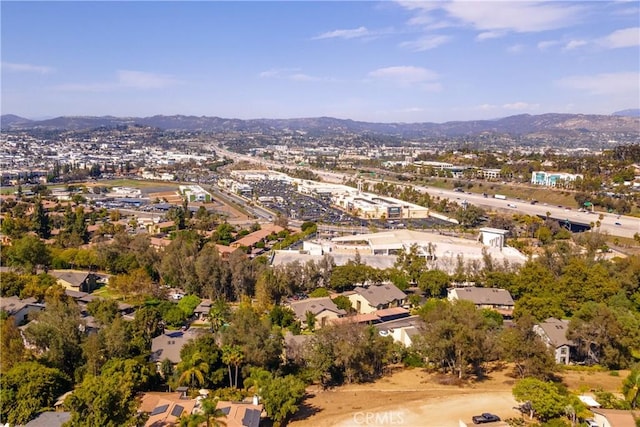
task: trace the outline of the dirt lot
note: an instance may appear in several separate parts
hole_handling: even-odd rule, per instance
[[[510,392],[515,380],[509,376],[509,368],[492,372],[487,379],[477,382],[470,382],[461,386],[439,384],[435,376],[418,369],[401,370],[374,383],[368,384],[350,385],[324,391],[315,387],[309,389],[310,395],[304,402],[300,411],[288,425],[294,427],[335,427],[381,426],[424,427],[458,427],[461,421],[471,424],[471,417],[486,411],[499,415],[502,419],[521,416],[513,407],[517,404]],[[605,372],[580,372],[568,371],[561,374],[564,383],[572,390],[583,392],[598,388],[613,392],[618,392],[627,373],[621,371],[619,376],[612,376]]]

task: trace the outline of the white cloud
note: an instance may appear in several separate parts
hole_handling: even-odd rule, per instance
[[[138,89],[142,90],[151,89],[160,89],[182,83],[171,76],[140,71],[124,70],[118,70],[115,81],[86,83],[69,83],[56,86],[55,89],[65,91],[103,92],[124,89]]]
[[[375,70],[368,73],[368,78],[374,80],[390,82],[403,87],[416,86],[426,91],[438,91],[442,89],[441,84],[437,82],[438,74],[431,70],[425,68],[412,66],[393,66]]]
[[[452,37],[441,35],[426,36],[416,40],[400,43],[400,47],[408,49],[416,52],[430,50],[438,47],[450,41]]]
[[[283,78],[294,73],[298,73],[300,70],[300,68],[276,68],[268,70],[259,73],[259,77],[264,78]]]
[[[323,80],[320,78],[301,73],[297,73],[295,74],[289,75],[288,77],[290,80],[307,82]]]
[[[521,44],[517,44],[510,46],[507,48],[507,52],[514,54],[517,54],[523,52],[525,48],[525,46]]]
[[[566,27],[575,22],[582,8],[564,3],[553,3],[524,1],[506,2],[495,2],[480,1],[476,2],[462,1],[444,2],[442,7],[450,14],[479,30],[486,31],[494,31],[498,30],[518,32],[537,32]]]
[[[615,31],[607,36],[603,38],[598,41],[601,46],[608,48],[621,48],[639,46],[640,44],[640,27],[633,27]]]
[[[473,109],[475,109],[483,111],[489,111],[497,109],[498,107],[497,105],[489,104],[482,104],[477,106]]]
[[[478,34],[476,37],[477,40],[480,41],[496,38],[498,38],[504,36],[505,32],[503,31],[486,31]]]
[[[565,50],[571,50],[584,46],[588,44],[588,42],[584,40],[571,40],[565,44],[564,49]]]
[[[359,38],[373,35],[366,27],[362,26],[355,29],[340,29],[327,32],[321,34],[317,36],[313,37],[313,40],[336,38],[348,39]]]
[[[421,2],[401,1],[396,3],[415,14],[408,23],[422,25],[436,25],[440,21],[446,21],[450,23],[453,18],[460,25],[469,26],[479,31],[478,40],[483,40],[503,36],[510,32],[537,32],[569,27],[579,20],[585,8],[581,5],[577,5],[565,2],[518,1],[482,1],[455,0],[436,2]],[[444,12],[445,17],[439,16]]]
[[[502,105],[488,104],[482,104],[477,106],[473,108],[474,110],[487,111],[497,111],[501,110],[514,111],[527,111],[536,110],[540,108],[540,104],[534,104],[523,102],[515,102],[511,103],[506,103]]]
[[[1,65],[3,70],[15,72],[27,72],[32,73],[47,74],[53,72],[54,70],[52,67],[20,63],[16,63],[2,62]]]
[[[537,46],[538,49],[543,51],[548,49],[559,44],[561,42],[557,41],[542,41],[538,43]]]
[[[309,75],[301,72],[300,68],[278,68],[264,71],[259,73],[259,77],[264,78],[268,78],[294,81],[301,82],[331,81],[334,81],[334,79],[325,77],[321,77]]]
[[[281,71],[274,69],[271,70],[267,70],[260,73],[259,72],[259,77],[264,78],[269,78],[278,77]]]
[[[636,99],[640,93],[640,73],[636,72],[620,72],[616,73],[605,73],[593,75],[583,75],[569,76],[555,82],[561,87],[583,91],[593,95],[631,95],[635,94]]]
[[[535,110],[539,108],[541,106],[538,104],[532,104],[524,102],[516,102],[512,103],[509,103],[502,105],[502,109],[503,108],[507,110]]]

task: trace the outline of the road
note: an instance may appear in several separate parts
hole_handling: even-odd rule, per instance
[[[606,213],[597,213],[579,212],[578,210],[543,204],[537,204],[533,205],[526,201],[509,198],[503,200],[490,197],[485,198],[482,194],[456,192],[435,187],[421,186],[413,186],[416,190],[426,192],[432,197],[436,196],[461,202],[465,200],[469,203],[482,207],[499,211],[533,215],[539,215],[546,216],[549,212],[551,217],[589,224],[600,221],[599,231],[613,236],[633,238],[636,233],[640,234],[640,218]],[[280,163],[273,162],[247,155],[238,154],[219,147],[215,149],[220,154],[236,160],[243,160],[260,164],[266,167],[283,167]],[[320,177],[324,182],[341,183],[346,179],[354,177],[350,174],[323,170],[309,169]],[[374,180],[363,179],[367,182],[379,182]]]
[[[428,192],[432,196],[444,197],[460,202],[465,200],[469,203],[482,207],[504,212],[524,213],[530,215],[539,215],[546,216],[549,212],[550,217],[588,224],[600,221],[599,230],[613,236],[633,238],[635,233],[640,233],[640,219],[628,216],[619,216],[615,214],[581,212],[577,210],[540,203],[533,205],[527,201],[508,198],[504,200],[491,197],[485,198],[482,194],[457,192],[430,187],[415,186],[416,190]]]

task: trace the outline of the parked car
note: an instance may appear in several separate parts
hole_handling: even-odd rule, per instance
[[[600,427],[596,421],[594,419],[590,418],[591,419],[585,419],[585,422],[588,427]]]
[[[495,422],[500,421],[500,417],[494,414],[488,413],[482,413],[481,415],[477,415],[472,417],[472,420],[474,424],[479,424]]]

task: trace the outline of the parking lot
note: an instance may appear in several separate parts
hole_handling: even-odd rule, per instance
[[[294,220],[324,222],[334,224],[343,224],[348,225],[360,220],[331,206],[329,200],[323,200],[299,193],[296,190],[291,184],[279,181],[259,181],[253,185],[254,197],[259,198],[269,198],[272,200],[265,200],[260,203],[267,208],[280,213]]]
[[[446,228],[452,226],[448,222],[435,218],[386,220],[376,219],[369,220],[355,217],[332,206],[329,200],[310,196],[298,193],[293,185],[279,181],[260,181],[253,184],[254,198],[261,200],[260,204],[266,208],[280,213],[294,220],[307,221],[336,225],[382,229],[401,229],[405,228],[418,229],[431,229]]]

